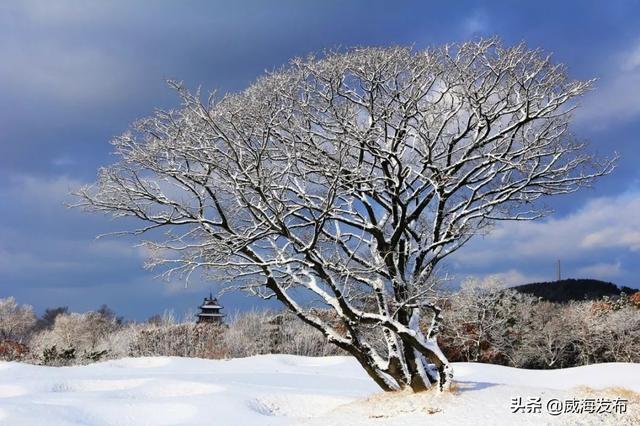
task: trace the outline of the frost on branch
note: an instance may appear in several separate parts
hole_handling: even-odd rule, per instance
[[[12,296],[5,299],[0,299],[0,342],[5,341],[12,341],[21,344],[26,343],[36,322],[36,318],[33,309],[30,305],[19,305]]]
[[[134,124],[130,131],[112,141],[120,161],[100,170],[96,185],[80,190],[80,205],[90,210],[139,218],[143,225],[130,233],[148,235],[147,247],[156,255],[149,264],[169,275],[188,275],[197,269],[232,278],[238,287],[264,298],[276,298],[308,324],[355,357],[383,389],[447,387],[451,376],[449,364],[435,342],[441,311],[432,301],[437,264],[475,235],[486,231],[496,220],[531,220],[544,214],[534,202],[543,196],[573,192],[612,170],[612,162],[597,163],[568,132],[568,126],[575,99],[587,91],[592,82],[568,80],[562,66],[554,64],[542,52],[529,50],[523,44],[507,49],[492,39],[419,51],[408,48],[364,48],[293,60],[287,67],[264,76],[242,92],[201,101],[200,93],[191,94],[178,83],[172,83],[183,103],[177,110],[161,111]],[[425,335],[417,325],[421,317],[433,320]],[[318,308],[330,308],[335,314],[331,319],[318,315]]]

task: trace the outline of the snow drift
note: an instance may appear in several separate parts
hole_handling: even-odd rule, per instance
[[[321,425],[470,424],[635,424],[639,412],[637,394],[640,390],[640,364],[603,364],[560,370],[533,371],[483,364],[455,363],[455,391],[441,394],[435,392],[387,394],[381,392],[354,359],[347,357],[310,358],[286,355],[265,355],[233,360],[210,360],[166,357],[130,358],[78,367],[46,367],[7,362],[0,362],[0,425],[25,425],[271,425],[294,424]],[[561,414],[554,417],[545,411],[544,403],[553,398],[623,398],[628,401],[626,414]],[[541,397],[544,406],[540,413],[511,413],[511,400],[517,398]]]

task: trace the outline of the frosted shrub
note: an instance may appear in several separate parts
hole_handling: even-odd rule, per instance
[[[279,345],[275,345],[278,353],[282,353],[305,356],[347,355],[346,353],[334,345],[329,344],[319,331],[310,327],[297,318],[293,314],[287,313],[282,315],[284,320],[281,328],[276,329],[276,335],[279,335]]]
[[[273,340],[274,325],[269,323],[274,316],[266,311],[252,311],[240,315],[236,315],[231,319],[231,323],[229,327],[225,332],[224,337],[225,344],[228,349],[230,357],[235,358],[270,353],[274,345]]]
[[[110,359],[116,359],[133,356],[132,348],[140,332],[148,327],[146,324],[140,324],[130,323],[122,326],[102,338],[99,342],[97,349],[99,351],[107,351],[106,357]]]
[[[225,358],[227,354],[223,336],[224,327],[208,324],[181,323],[183,324],[176,324],[155,326],[151,325],[138,330],[130,343],[130,356],[174,356],[208,358]]]
[[[37,334],[32,345],[33,356],[45,364],[58,365],[64,365],[79,362],[88,362],[97,361],[107,356],[111,348],[101,343],[118,329],[119,325],[115,319],[107,317],[97,312],[88,312],[81,314],[77,313],[63,314],[57,316],[51,330],[44,330]]]
[[[234,316],[230,325],[225,331],[225,341],[231,357],[243,357],[271,353],[279,353],[306,356],[323,356],[339,354],[345,354],[341,350],[326,342],[321,333],[305,324],[289,312],[278,313],[266,311],[255,311]]]

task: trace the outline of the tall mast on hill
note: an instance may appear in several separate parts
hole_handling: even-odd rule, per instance
[[[559,258],[557,261],[557,281],[560,281],[561,279],[561,262]]]

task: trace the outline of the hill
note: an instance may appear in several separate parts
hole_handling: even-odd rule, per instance
[[[619,287],[612,283],[594,279],[565,279],[557,281],[533,283],[512,287],[516,291],[538,297],[548,301],[559,303],[565,303],[570,301],[591,300],[601,299],[603,296],[612,297],[619,296],[622,292],[629,294],[635,293],[638,289],[633,289],[625,286]]]

